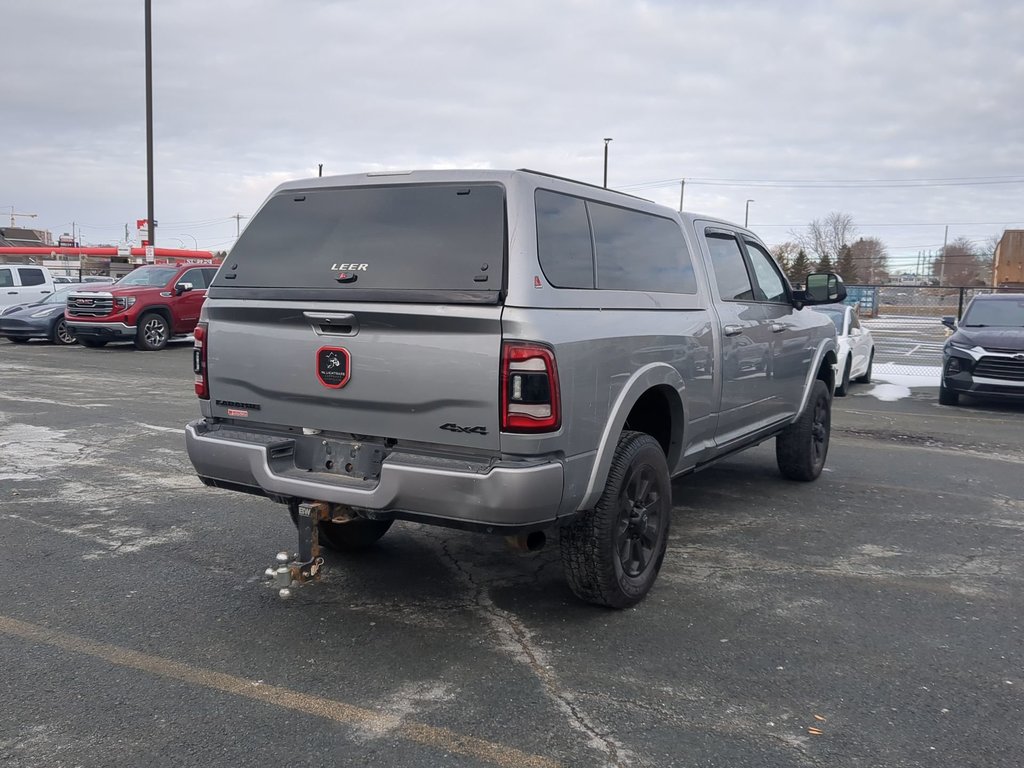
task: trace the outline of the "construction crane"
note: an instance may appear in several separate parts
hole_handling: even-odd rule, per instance
[[[14,206],[5,206],[11,208],[10,217],[10,226],[15,227],[16,223],[15,217],[35,218],[39,215],[32,213],[18,213],[14,211]]]

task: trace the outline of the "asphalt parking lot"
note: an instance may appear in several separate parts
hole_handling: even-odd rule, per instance
[[[962,408],[939,407],[934,387],[893,402],[880,401],[862,384],[837,403],[827,472],[815,484],[788,483],[777,474],[771,443],[676,483],[672,536],[662,572],[651,596],[634,609],[615,613],[578,603],[564,584],[554,546],[534,555],[515,555],[497,538],[398,523],[370,554],[329,557],[325,579],[284,601],[260,578],[278,550],[294,547],[294,531],[284,509],[265,500],[202,487],[184,454],[181,426],[199,412],[191,392],[190,343],[147,354],[126,346],[89,349],[0,343],[0,658],[0,763],[11,768],[78,766],[386,765],[391,766],[1019,766],[1024,763],[1024,438],[1022,405],[969,402]]]

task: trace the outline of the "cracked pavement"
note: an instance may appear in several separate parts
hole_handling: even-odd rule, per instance
[[[878,402],[859,387],[836,402],[827,472],[815,484],[788,483],[777,474],[771,442],[675,483],[673,529],[661,576],[649,598],[633,609],[617,613],[580,604],[563,583],[556,542],[534,555],[510,552],[499,538],[398,522],[373,551],[345,557],[328,554],[325,578],[282,601],[260,578],[276,552],[296,546],[286,510],[260,498],[204,488],[192,474],[178,428],[199,411],[192,396],[189,343],[153,355],[115,346],[97,350],[0,343],[0,533],[7,553],[0,563],[0,650],[6,663],[0,679],[0,761],[6,766],[374,765],[757,766],[1017,766],[1024,763],[1024,479],[1024,406],[977,401],[955,409],[937,406],[935,390],[922,389],[900,402]]]

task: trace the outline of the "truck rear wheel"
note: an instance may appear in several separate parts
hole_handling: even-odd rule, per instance
[[[659,443],[647,433],[626,431],[620,437],[602,496],[593,510],[582,514],[560,531],[560,544],[563,569],[571,589],[582,600],[614,608],[626,608],[639,602],[650,590],[660,569],[667,545],[672,507],[670,478],[665,456]]]
[[[388,532],[394,521],[390,520],[371,520],[362,518],[343,522],[323,521],[319,523],[318,536],[320,543],[324,546],[335,551],[344,552],[358,551],[369,548]],[[294,525],[298,525],[297,510],[289,509]]]
[[[804,481],[814,480],[821,474],[827,454],[830,434],[831,400],[827,385],[822,380],[816,380],[805,408],[797,420],[776,437],[776,454],[778,467],[783,476],[793,480]]]
[[[165,318],[157,312],[150,312],[145,314],[140,318],[136,332],[135,343],[136,348],[145,351],[155,351],[163,349],[166,345],[169,337],[169,327]]]

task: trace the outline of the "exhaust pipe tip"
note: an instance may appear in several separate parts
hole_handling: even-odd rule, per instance
[[[528,533],[505,537],[506,542],[510,549],[519,552],[527,553],[540,551],[546,545],[546,534],[542,531],[535,531]]]

